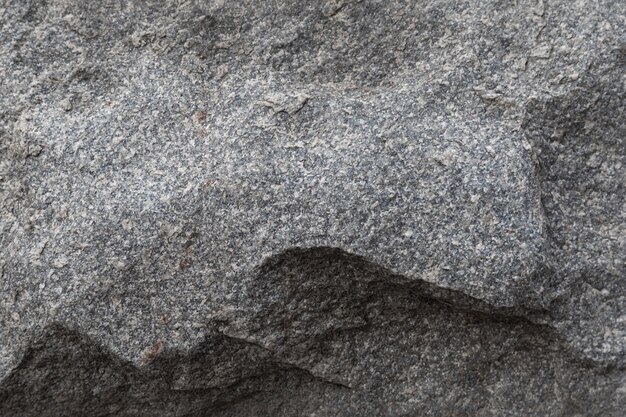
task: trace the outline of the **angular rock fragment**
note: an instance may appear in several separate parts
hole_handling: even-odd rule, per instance
[[[0,7],[0,266],[0,415],[207,415],[620,415],[625,406],[626,312],[625,285],[626,84],[624,80],[625,4],[615,0],[593,5],[560,1],[291,1],[28,1],[10,2]]]

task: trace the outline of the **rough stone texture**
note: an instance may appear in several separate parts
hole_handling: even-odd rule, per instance
[[[366,415],[407,416],[622,416],[626,401],[626,2],[391,0],[158,1],[5,0],[0,9],[0,416],[118,415],[123,416]]]

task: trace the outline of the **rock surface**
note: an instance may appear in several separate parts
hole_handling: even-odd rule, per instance
[[[118,415],[123,416],[285,415],[486,416],[621,416],[626,408],[626,12],[625,2],[393,0],[267,1],[6,1],[0,8],[0,416]]]

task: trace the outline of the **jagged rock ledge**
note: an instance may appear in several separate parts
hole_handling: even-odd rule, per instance
[[[260,269],[251,293],[244,298],[253,310],[245,324],[217,320],[199,345],[184,353],[159,341],[147,352],[140,366],[130,363],[79,332],[59,326],[50,326],[29,346],[19,365],[0,384],[0,413],[5,416],[113,415],[128,416],[157,414],[183,416],[334,415],[366,412],[370,415],[422,414],[475,415],[488,406],[494,414],[514,412],[527,415],[574,415],[582,411],[617,416],[623,403],[611,401],[618,398],[624,367],[592,362],[571,349],[551,327],[532,323],[508,309],[496,309],[463,294],[403,279],[350,254],[329,247],[307,250],[294,250],[271,259]]]

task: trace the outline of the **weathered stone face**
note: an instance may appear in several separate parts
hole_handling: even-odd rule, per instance
[[[310,2],[284,1],[130,1],[19,1],[0,6],[0,296],[0,415],[17,415],[154,415],[467,415],[619,415],[624,408],[626,231],[625,5],[615,0],[592,5],[567,2],[342,1]]]

